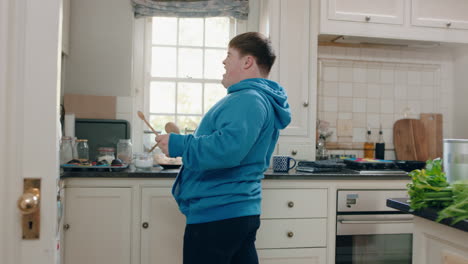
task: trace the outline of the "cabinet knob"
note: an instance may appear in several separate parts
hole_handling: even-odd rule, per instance
[[[303,103],[304,108],[305,107],[308,107],[309,106],[309,102],[307,101]]]
[[[147,222],[144,222],[142,225],[143,228],[146,229],[150,226],[149,225]]]
[[[450,27],[451,26],[451,22],[447,22],[449,23],[446,23],[446,27]]]
[[[371,18],[370,16],[366,16],[365,19],[366,22],[368,22],[372,19]]]
[[[64,224],[63,228],[64,230],[68,230],[70,227],[70,225],[68,224]]]
[[[292,231],[289,231],[287,234],[288,237],[291,238],[295,235],[294,234]]]
[[[291,153],[294,157],[298,152],[297,150],[292,150]]]
[[[288,207],[291,208],[295,207],[294,206],[294,202],[293,201],[289,201],[288,203]]]

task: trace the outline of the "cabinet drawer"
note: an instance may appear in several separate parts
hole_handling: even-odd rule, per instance
[[[257,235],[256,247],[260,249],[273,248],[287,248],[310,247],[326,247],[326,219],[322,218],[320,219],[276,219],[262,220]]]
[[[278,218],[302,218],[325,217],[327,216],[327,189],[263,189],[262,212],[261,219]]]
[[[301,248],[299,249],[263,249],[257,250],[258,255],[260,264],[285,264],[283,263],[292,264],[326,264],[326,248]]]

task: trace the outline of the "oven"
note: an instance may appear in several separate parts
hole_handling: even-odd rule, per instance
[[[381,189],[379,190],[337,190],[337,205],[335,263],[344,264],[378,263],[381,264],[400,264],[411,263],[412,257],[412,239],[413,219],[412,215],[402,213],[385,205],[388,198],[408,197],[406,190],[389,190]]]

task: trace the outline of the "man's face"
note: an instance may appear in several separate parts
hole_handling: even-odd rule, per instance
[[[237,49],[230,48],[229,47],[227,56],[223,62],[222,62],[226,71],[224,75],[223,76],[222,83],[225,88],[227,88],[232,85],[241,81],[241,74],[244,63],[244,58],[246,57],[241,57]]]

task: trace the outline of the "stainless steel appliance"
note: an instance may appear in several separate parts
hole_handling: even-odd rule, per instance
[[[443,160],[444,164],[444,168],[448,181],[448,182],[452,183],[458,180],[468,180],[468,139],[444,139],[444,156]]]
[[[411,263],[412,255],[412,232],[413,226],[412,215],[402,213],[385,205],[388,198],[407,197],[407,190],[392,190],[380,189],[378,190],[338,190],[337,195],[337,217],[336,236],[335,263],[346,264],[374,263],[385,264],[398,264]]]

